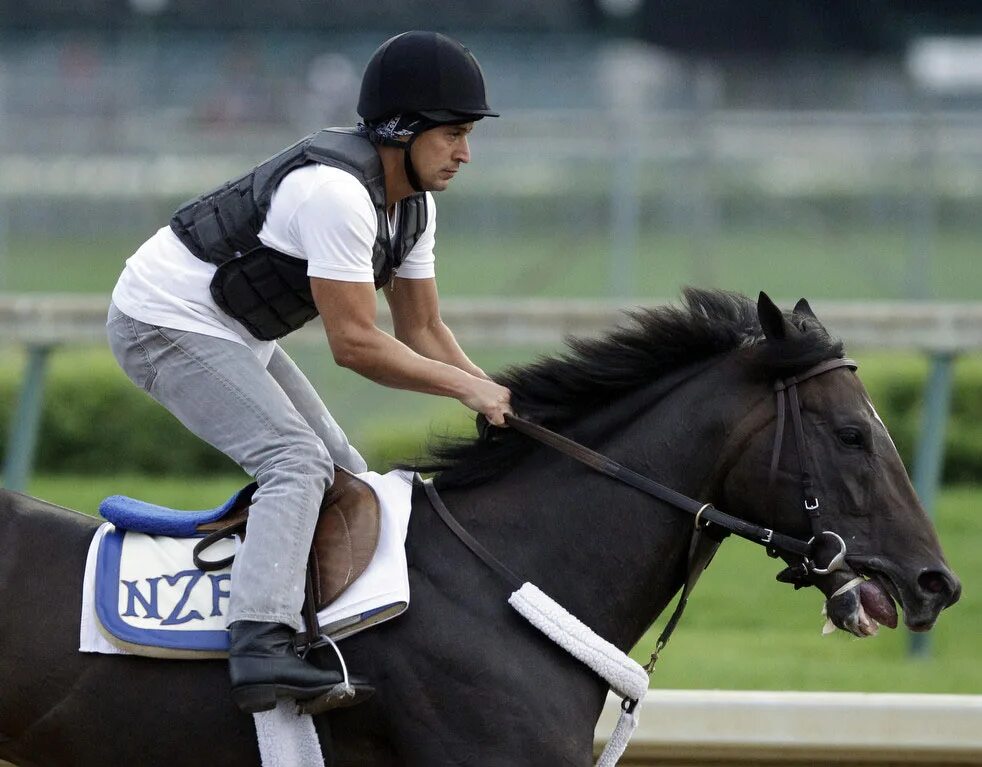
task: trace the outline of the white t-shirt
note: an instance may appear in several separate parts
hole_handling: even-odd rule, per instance
[[[308,276],[350,282],[374,282],[372,255],[379,222],[366,188],[349,172],[314,163],[288,173],[275,190],[259,240],[268,247],[308,261]],[[193,256],[168,226],[159,230],[130,257],[113,291],[112,300],[121,311],[145,323],[227,339],[249,346],[265,365],[270,360],[275,342],[258,340],[217,306],[210,293],[210,284],[217,267]],[[394,274],[401,278],[422,279],[434,277],[436,213],[432,194],[427,193],[428,218],[424,232]],[[399,222],[389,219],[389,229],[392,234]]]

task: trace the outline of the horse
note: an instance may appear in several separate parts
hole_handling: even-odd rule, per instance
[[[757,302],[730,292],[687,290],[681,304],[631,312],[627,321],[599,338],[571,340],[567,352],[503,371],[496,379],[512,390],[515,411],[683,494],[785,535],[808,539],[815,533],[802,504],[801,468],[807,465],[822,499],[822,525],[842,539],[848,575],[867,576],[864,597],[843,601],[841,581],[815,567],[797,575],[797,585],[814,585],[826,592],[837,625],[863,636],[872,618],[889,624],[899,602],[908,628],[926,631],[961,592],[889,436],[853,367],[843,364],[798,383],[802,440],[788,439],[775,460],[775,383],[844,355],[841,343],[831,337],[805,302],[783,313],[763,293]],[[595,726],[607,695],[606,683],[519,617],[507,604],[509,587],[454,536],[417,486],[406,544],[413,604],[405,615],[342,642],[348,666],[371,678],[378,692],[364,704],[314,716],[327,765],[384,767],[590,765]],[[0,501],[0,757],[22,767],[94,767],[136,763],[144,767],[242,767],[260,762],[252,720],[232,705],[226,663],[83,654],[77,652],[83,565],[97,519],[5,490]],[[439,495],[458,521],[494,555],[622,651],[636,644],[687,578],[687,552],[695,530],[692,518],[630,486],[613,480],[512,429],[483,427],[476,436],[440,444],[418,468],[433,472]]]

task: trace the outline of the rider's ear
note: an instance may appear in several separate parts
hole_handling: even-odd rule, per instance
[[[758,298],[757,307],[759,321],[765,337],[770,340],[782,340],[786,339],[792,327],[786,321],[782,312],[773,302],[765,292],[761,291]]]
[[[806,316],[816,320],[818,319],[808,302],[805,298],[801,298],[796,304],[793,310],[794,313]]]

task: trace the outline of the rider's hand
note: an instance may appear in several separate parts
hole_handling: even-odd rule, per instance
[[[510,390],[492,381],[474,377],[468,392],[460,398],[461,403],[475,411],[483,414],[492,425],[499,426],[506,426],[504,415],[514,415],[510,404],[511,394]]]

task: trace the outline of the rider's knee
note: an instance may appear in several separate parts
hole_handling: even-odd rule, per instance
[[[257,474],[257,480],[262,484],[263,478],[275,474],[323,478],[326,486],[331,486],[334,478],[334,462],[322,440],[314,432],[307,434],[294,435],[269,456]]]

